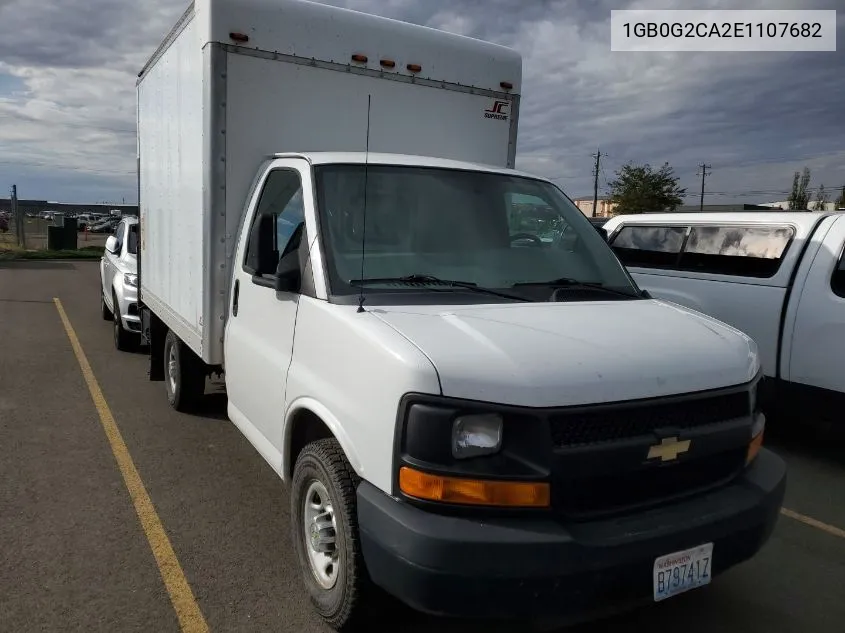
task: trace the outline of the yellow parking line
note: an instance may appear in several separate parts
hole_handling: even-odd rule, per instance
[[[845,539],[845,530],[829,524],[827,524],[811,517],[796,512],[787,508],[782,508],[781,512],[783,515],[837,537]]]
[[[59,298],[53,299],[70,342],[115,458],[154,556],[162,578],[168,592],[183,632],[188,633],[207,633],[209,629],[153,504],[146,490],[77,336]]]

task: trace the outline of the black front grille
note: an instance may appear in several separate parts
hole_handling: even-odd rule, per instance
[[[750,402],[747,390],[733,393],[670,401],[654,401],[620,406],[614,405],[599,409],[579,410],[553,415],[550,419],[551,436],[555,447],[571,447],[618,441],[651,434],[660,429],[681,431],[746,416],[750,414]]]
[[[640,506],[663,502],[697,493],[725,483],[738,474],[745,464],[746,448],[742,447],[696,459],[690,459],[676,463],[660,463],[644,464],[642,468],[621,477],[617,474],[584,478],[556,478],[553,485],[554,505],[557,511],[574,518],[593,516],[604,513],[619,512]]]

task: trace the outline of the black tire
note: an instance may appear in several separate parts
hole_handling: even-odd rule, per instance
[[[111,321],[113,318],[113,313],[108,307],[105,301],[105,297],[103,292],[101,290],[101,316],[104,321]]]
[[[112,319],[113,323],[113,338],[115,348],[119,351],[131,351],[135,348],[138,341],[133,333],[127,330],[123,327],[123,323],[118,310],[116,309]],[[116,295],[113,294],[113,306],[117,307],[119,305]]]
[[[364,594],[369,592],[370,586],[362,553],[357,523],[357,506],[356,489],[360,480],[346,458],[338,442],[333,438],[316,441],[306,446],[297,458],[292,477],[290,520],[293,540],[304,583],[313,607],[328,625],[337,631],[346,631],[364,616]],[[337,556],[337,575],[334,587],[325,588],[319,583],[311,565],[305,528],[305,511],[306,495],[315,480],[325,487],[332,503],[335,526],[335,549]]]
[[[172,408],[180,412],[189,413],[197,410],[204,394],[206,374],[204,364],[172,331],[168,331],[164,343],[163,357],[165,382],[168,400]],[[170,372],[170,365],[173,360],[173,373]]]

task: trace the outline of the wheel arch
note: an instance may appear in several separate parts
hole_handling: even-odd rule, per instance
[[[299,398],[288,407],[285,419],[282,456],[282,477],[286,482],[290,481],[296,460],[300,452],[308,443],[321,439],[332,437],[338,441],[351,466],[360,477],[364,477],[363,466],[354,446],[337,418],[324,406],[312,398]]]

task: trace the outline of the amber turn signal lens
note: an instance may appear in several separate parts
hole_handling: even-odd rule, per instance
[[[424,500],[458,504],[510,507],[531,507],[535,508],[548,507],[550,503],[550,488],[548,483],[536,482],[517,482],[476,480],[453,477],[447,477],[421,472],[408,467],[401,467],[399,475],[400,490],[408,496]]]
[[[748,449],[746,463],[748,465],[756,458],[762,447],[763,443],[764,432],[761,431],[758,435],[753,438],[750,443]]]
[[[367,63],[368,59],[369,58],[365,55],[361,54],[353,54],[351,58],[353,62],[354,61],[360,63]]]

